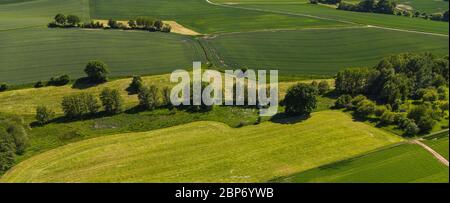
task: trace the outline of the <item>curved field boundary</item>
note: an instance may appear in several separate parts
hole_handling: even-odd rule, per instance
[[[254,11],[265,12],[280,14],[295,16],[307,17],[312,18],[323,20],[329,20],[342,23],[351,24],[360,24],[354,22],[336,19],[323,17],[306,14],[304,14],[288,12],[277,11],[265,9],[251,8],[237,6],[233,4],[226,4],[216,3],[209,0],[206,0],[206,2],[212,5],[225,7],[232,8],[248,10]]]
[[[212,5],[240,9],[251,10],[255,11],[268,12],[282,14],[290,15],[307,17],[325,20],[330,20],[343,23],[362,25],[366,25],[373,28],[390,30],[404,32],[408,32],[422,34],[426,35],[441,36],[449,37],[449,35],[447,34],[443,34],[428,32],[424,32],[411,30],[394,28],[364,24],[353,22],[351,21],[341,20],[333,18],[322,17],[308,14],[295,13],[282,11],[276,11],[267,9],[253,8],[243,7],[230,4],[222,4],[213,2],[209,0],[206,0],[206,2]]]

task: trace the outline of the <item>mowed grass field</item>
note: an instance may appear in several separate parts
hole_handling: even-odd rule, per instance
[[[308,27],[327,27],[344,26],[346,24],[330,20],[325,20],[314,18],[264,12],[246,10],[217,6],[209,4],[204,0],[129,0],[125,1],[119,0],[92,0],[90,3],[90,14],[92,19],[107,19],[111,18],[123,20],[126,19],[132,19],[141,16],[147,16],[167,20],[173,20],[197,32],[206,34],[226,32],[238,32],[255,30],[276,29],[292,29]]]
[[[19,0],[7,0],[3,4],[0,0],[0,41],[2,38],[2,33],[1,31],[13,29],[33,27],[45,27],[53,18],[58,13],[71,14],[79,16],[82,21],[86,21],[90,19],[89,12],[89,0]]]
[[[310,119],[294,124],[286,124],[265,122],[259,125],[249,126],[236,129],[231,128],[224,124],[213,122],[198,122],[149,132],[121,134],[91,139],[71,144],[40,154],[20,163],[2,177],[0,182],[264,182],[280,176],[284,176],[357,155],[381,147],[401,141],[401,138],[362,123],[354,122],[347,114],[337,111],[315,112]]]
[[[338,71],[350,67],[373,66],[382,58],[389,55],[405,52],[430,52],[440,55],[447,55],[449,38],[421,34],[392,31],[370,28],[338,28],[334,29],[309,29],[293,31],[254,32],[234,34],[225,34],[202,39],[203,44],[210,49],[211,56],[217,66],[238,67],[245,66],[256,69],[279,69],[279,74],[300,74],[323,75],[333,75]]]
[[[449,27],[447,22],[431,21],[418,18],[413,18],[398,16],[382,14],[370,13],[354,12],[338,10],[327,6],[307,4],[300,4],[296,3],[290,4],[267,4],[269,3],[259,4],[250,4],[236,5],[236,6],[248,8],[259,9],[266,11],[282,12],[303,15],[310,15],[325,18],[351,22],[366,25],[371,25],[408,30],[438,33],[448,35],[449,31]]]
[[[402,144],[402,145],[389,148],[378,151],[354,158],[327,165],[286,177],[274,180],[276,182],[294,182],[301,183],[310,182],[363,183],[396,183],[419,182],[449,182],[449,174],[448,167],[442,164],[427,151],[418,145],[408,144]],[[447,151],[448,149],[448,141],[447,143]]]
[[[0,32],[0,81],[12,84],[33,83],[39,80],[47,80],[51,77],[66,74],[75,79],[85,75],[83,71],[86,64],[91,60],[100,60],[109,65],[111,76],[129,76],[137,74],[148,74],[167,73],[177,69],[184,69],[192,67],[192,61],[205,61],[205,54],[197,41],[190,37],[174,34],[161,33],[157,32],[153,33],[137,31],[100,30],[62,29],[32,28],[34,29],[19,30]]]

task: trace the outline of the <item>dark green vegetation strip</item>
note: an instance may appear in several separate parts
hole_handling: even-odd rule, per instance
[[[449,177],[448,168],[437,160],[428,152],[418,145],[404,144],[372,153],[359,157],[342,161],[303,172],[275,180],[277,182],[336,182],[343,183],[368,182],[375,183],[382,182],[386,183],[411,182],[449,182]]]
[[[115,31],[68,29],[57,29],[37,28],[35,29],[9,31],[0,33],[0,39],[2,46],[0,50],[0,81],[15,84],[34,82],[38,80],[46,80],[53,76],[68,74],[73,78],[82,76],[84,67],[89,60],[101,60],[108,64],[113,76],[140,74],[166,73],[176,69],[191,67],[194,60],[205,61],[204,53],[200,46],[192,38],[174,34],[141,32],[142,31]]]
[[[296,74],[329,75],[348,67],[374,66],[382,58],[388,55],[410,51],[419,52],[427,51],[442,55],[448,54],[448,37],[441,37],[412,33],[383,30],[372,28],[337,28],[335,29],[308,29],[296,31],[258,32],[235,34],[225,34],[203,40],[206,46],[210,46],[209,50],[213,62],[220,66],[240,67],[245,66],[258,69],[279,69],[281,74]]]

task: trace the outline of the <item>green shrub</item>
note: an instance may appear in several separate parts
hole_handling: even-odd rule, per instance
[[[11,136],[5,131],[0,128],[0,172],[4,172],[11,168],[14,163],[15,153],[14,154],[15,150],[14,142]]]
[[[307,84],[299,83],[289,88],[284,99],[285,110],[287,114],[309,116],[312,111],[316,108],[317,104],[317,97],[318,93],[317,88],[311,85]]]
[[[87,75],[88,79],[92,82],[99,83],[106,82],[107,80],[107,76],[109,73],[108,66],[104,63],[100,61],[90,61],[86,66],[84,70]]]
[[[349,95],[345,94],[340,96],[339,96],[335,102],[335,108],[346,108],[352,105],[351,102],[353,98]]]
[[[63,75],[55,78],[54,77],[50,78],[50,79],[47,84],[47,86],[63,86],[69,83],[70,81],[70,77],[67,75]]]
[[[109,88],[104,88],[100,95],[100,99],[104,108],[105,112],[111,114],[116,114],[122,112],[123,107],[122,106],[123,100],[118,90],[114,90]]]
[[[411,110],[408,114],[408,118],[412,119],[417,125],[420,129],[421,132],[428,132],[433,128],[436,123],[436,121],[434,118],[434,114],[433,110],[429,105],[423,104],[411,109]]]
[[[355,97],[351,100],[351,104],[355,107],[358,107],[360,102],[365,101],[363,100],[367,100],[367,97],[363,95],[359,95]]]
[[[171,102],[170,97],[171,91],[169,87],[164,87],[162,90],[161,94],[162,96],[162,105],[167,107],[171,106]]]
[[[67,18],[67,23],[72,26],[75,26],[79,24],[80,22],[80,18],[78,16],[74,15],[68,15]]]
[[[36,115],[35,117],[37,121],[40,125],[44,125],[50,122],[55,116],[55,112],[54,112],[50,109],[44,106],[38,106],[36,109]]]
[[[62,103],[61,105],[63,109],[64,113],[66,117],[75,118],[80,118],[86,115],[93,114],[97,113],[100,107],[97,98],[93,95],[89,93],[81,93],[77,94],[63,97]]]
[[[4,83],[0,83],[0,92],[4,92],[4,91],[8,90],[9,86],[8,85]]]
[[[389,111],[385,111],[381,116],[380,118],[380,122],[383,124],[388,124],[386,125],[393,124],[395,121],[395,113]]]
[[[133,76],[133,77],[132,81],[127,89],[128,92],[132,94],[138,94],[136,93],[140,92],[144,85],[142,78],[139,76]]]
[[[405,120],[403,129],[405,133],[405,135],[407,135],[411,136],[417,134],[420,130],[419,128],[413,120],[409,119]]]
[[[381,106],[376,106],[375,111],[376,112],[374,112],[377,117],[379,117],[383,115],[386,111],[388,111],[387,107],[383,105]]]
[[[356,113],[360,118],[364,118],[374,113],[375,111],[375,107],[376,107],[375,103],[367,99],[366,99],[359,102],[356,107]]]
[[[147,110],[152,110],[158,107],[159,103],[159,98],[158,89],[156,86],[152,85],[148,87],[143,87],[138,94],[139,104],[142,107]]]
[[[34,88],[40,88],[45,86],[43,82],[41,81],[39,81],[35,83]]]
[[[330,86],[328,82],[324,80],[322,81],[318,84],[319,95],[320,93],[321,95],[326,93],[330,90]]]

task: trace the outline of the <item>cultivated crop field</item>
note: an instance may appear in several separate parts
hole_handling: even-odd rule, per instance
[[[436,151],[443,156],[448,160],[449,158],[449,139],[448,132],[447,132],[442,135],[436,136],[434,136],[423,141],[423,142]]]
[[[448,1],[440,0],[399,0],[398,2],[399,4],[403,4],[411,6],[414,9],[418,10],[422,12],[432,13],[439,12],[444,12],[448,10],[449,8],[449,3]]]
[[[399,146],[396,146],[371,153],[358,157],[323,166],[297,174],[276,180],[283,182],[324,182],[347,183],[354,183],[358,182],[363,183],[372,182],[381,183],[395,183],[418,182],[448,182],[449,176],[448,167],[443,165],[439,162],[426,151],[418,145],[407,144],[403,144]]]
[[[372,67],[384,56],[405,52],[409,50],[420,51],[427,51],[443,55],[448,54],[448,37],[440,37],[410,33],[397,32],[364,27],[364,28],[309,29],[294,31],[255,32],[236,34],[226,34],[204,39],[206,46],[210,46],[218,66],[238,67],[245,66],[255,69],[278,69],[283,74],[331,75],[342,69],[352,67]]]
[[[1,182],[264,182],[276,177],[311,168],[327,163],[349,157],[387,145],[401,141],[398,137],[361,123],[356,123],[344,113],[333,111],[326,111],[313,114],[311,119],[296,124],[266,123],[256,126],[250,126],[237,129],[233,129],[221,123],[209,122],[198,122],[160,130],[140,133],[122,134],[92,139],[72,144],[41,154],[23,162],[2,177]],[[319,123],[329,123],[325,127]]]
[[[398,16],[372,13],[365,13],[344,11],[320,5],[300,4],[294,3],[296,4],[249,4],[239,5],[239,7],[283,13],[288,13],[300,15],[307,15],[336,20],[341,21],[345,21],[349,23],[354,23],[364,25],[371,25],[383,27],[399,29],[443,34],[448,35],[449,29],[448,23],[421,19]]]
[[[3,33],[1,31],[27,28],[34,27],[45,27],[51,18],[52,19],[57,12],[73,14],[79,16],[83,20],[89,20],[89,0],[66,0],[62,1],[58,0],[8,0],[5,2],[0,4],[0,37]]]
[[[19,84],[35,82],[39,80],[47,80],[51,77],[63,74],[68,74],[76,79],[83,75],[83,68],[89,60],[101,60],[108,64],[114,76],[127,76],[142,74],[166,73],[175,70],[192,66],[192,61],[205,61],[204,53],[196,42],[191,38],[173,34],[152,33],[124,31],[105,31],[91,30],[34,28],[26,31],[21,30],[9,31],[0,33],[2,44],[0,51],[0,81]]]
[[[135,18],[141,16],[146,16],[168,20],[173,20],[179,22],[189,28],[201,33],[239,32],[243,31],[273,29],[291,29],[309,27],[330,27],[341,26],[345,24],[336,21],[289,15],[254,11],[242,10],[225,7],[211,5],[204,0],[154,0],[150,1],[144,0],[130,0],[125,4],[120,0],[95,0],[90,2],[91,6],[90,14],[93,19],[103,19],[114,18],[119,20]]]

